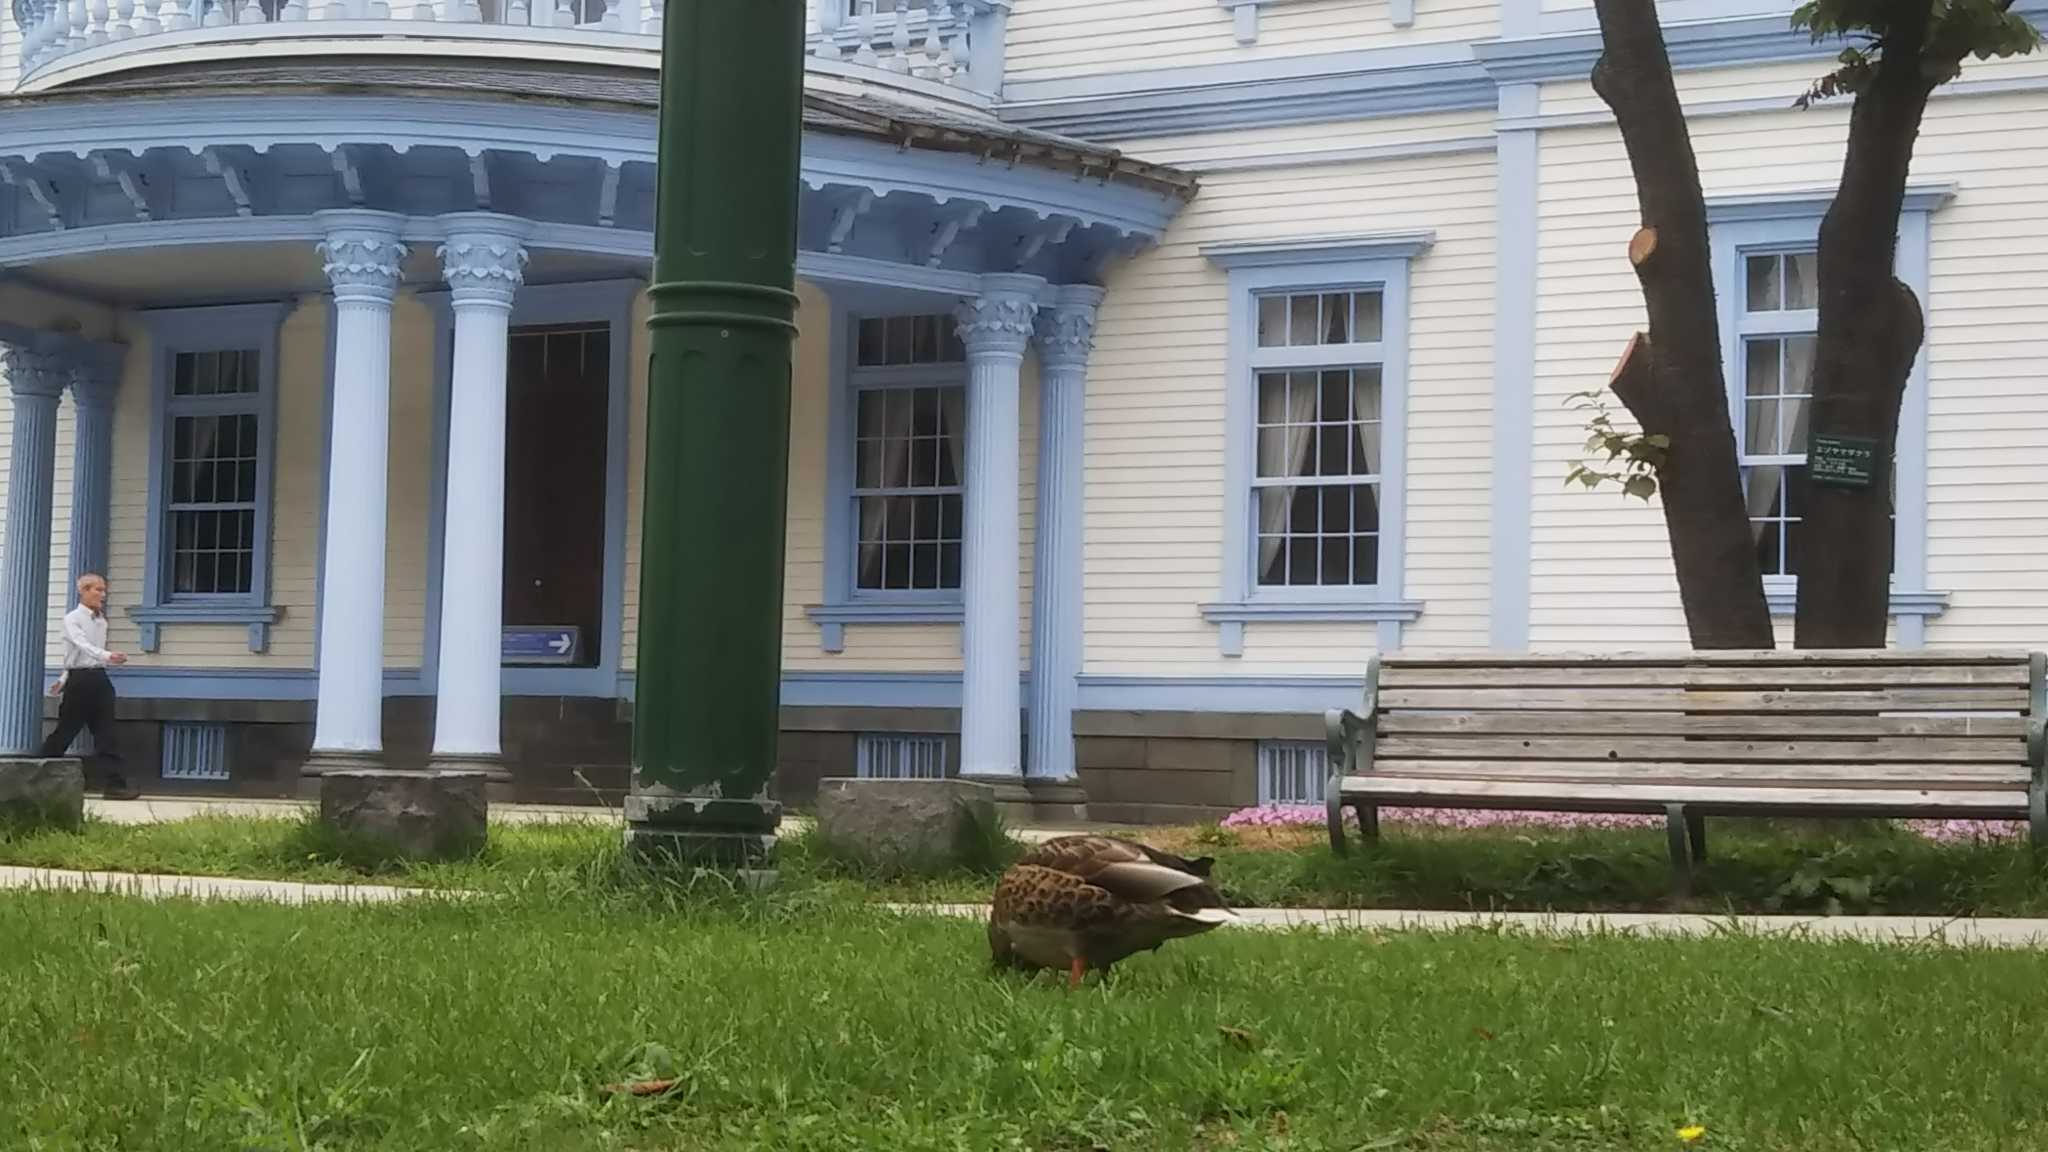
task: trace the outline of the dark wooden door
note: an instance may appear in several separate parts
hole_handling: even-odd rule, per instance
[[[503,605],[505,626],[574,626],[581,630],[580,666],[596,665],[605,613],[603,595],[610,362],[609,327],[516,327],[509,341]]]

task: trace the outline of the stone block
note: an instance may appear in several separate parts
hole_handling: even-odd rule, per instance
[[[1153,738],[1147,741],[1147,767],[1155,770],[1228,773],[1256,769],[1257,747],[1256,742],[1208,739]]]
[[[383,769],[348,768],[332,770],[320,777],[319,806],[321,823],[351,840],[411,859],[446,859],[472,854],[482,848],[487,838],[488,804],[484,772],[430,773]]]
[[[1080,737],[1075,740],[1077,766],[1082,768],[1105,769],[1143,769],[1147,763],[1147,741],[1141,737]]]
[[[82,825],[84,813],[84,776],[80,760],[23,758],[19,759],[0,759],[0,826],[35,828],[53,827],[76,829]]]
[[[972,815],[985,823],[992,821],[998,803],[995,787],[961,780],[888,780],[833,778],[820,782],[817,804],[818,835],[839,850],[877,861],[932,862],[949,859],[956,849],[964,821]]]

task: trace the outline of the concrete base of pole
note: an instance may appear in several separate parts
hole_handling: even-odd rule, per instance
[[[659,793],[637,793],[626,797],[624,813],[626,821],[625,842],[629,862],[667,872],[717,871],[728,876],[736,874],[743,885],[757,890],[775,883],[777,835],[783,812],[780,802],[763,799],[738,800]]]

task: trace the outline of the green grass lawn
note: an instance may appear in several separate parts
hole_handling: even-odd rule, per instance
[[[2048,1145],[2048,955],[1759,940],[1551,940],[1485,933],[1380,937],[1220,932],[1135,959],[1075,994],[1057,980],[991,976],[980,925],[894,916],[812,888],[745,905],[642,890],[550,890],[539,884],[494,900],[369,907],[155,903],[67,894],[0,894],[0,1146],[12,1150],[438,1150],[1244,1149],[1635,1150],[1679,1147],[1680,1126],[1705,1125],[1704,1149],[1984,1151]],[[647,1075],[681,1081],[665,1099],[606,1097],[600,1086]]]
[[[1284,839],[1216,830],[1159,830],[1175,850],[1217,855],[1216,875],[1228,899],[1238,906],[1353,907],[1512,910],[1662,910],[1668,907],[1669,871],[1661,830],[1447,829],[1392,826],[1378,847],[1337,859],[1314,831]],[[1748,823],[1730,820],[1711,825],[1711,855],[1696,881],[1693,909],[1710,912],[2048,916],[2048,875],[2022,842],[1935,842],[1880,824]],[[493,826],[489,848],[473,861],[425,867],[357,861],[306,821],[208,816],[178,823],[128,826],[91,822],[82,834],[0,835],[0,864],[346,882],[366,880],[495,891],[537,885],[605,886],[615,874],[619,835],[615,827],[583,824]],[[963,871],[924,880],[891,876],[831,857],[806,836],[783,842],[785,885],[910,900],[986,900],[992,882],[987,874]]]

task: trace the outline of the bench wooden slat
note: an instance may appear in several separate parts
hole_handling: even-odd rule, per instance
[[[1545,689],[1541,688],[1413,689],[1382,685],[1379,706],[1385,709],[1470,711],[1489,710],[1594,712],[1632,711],[1824,713],[1916,711],[2007,710],[2020,714],[2029,706],[2026,688],[1906,688],[1877,691],[1824,690],[1808,691],[1736,691],[1647,688]]]
[[[1391,667],[1382,670],[1383,689],[1652,687],[1803,690],[1824,688],[1863,689],[1914,687],[2025,687],[2030,673],[2025,663],[1931,665],[1884,663],[1848,665],[1730,665],[1633,667],[1619,665],[1543,668],[1474,666]]]
[[[1856,715],[1762,715],[1735,713],[1615,712],[1564,714],[1553,712],[1424,712],[1382,710],[1378,717],[1378,731],[1383,734],[1443,734],[1613,737],[1627,735],[1801,737],[1921,736],[1936,737],[1994,737],[2025,739],[2026,719],[2015,715],[1894,716]]]
[[[1576,789],[1554,781],[1448,780],[1376,775],[1342,778],[1343,794],[1393,806],[1429,806],[1455,800],[1461,806],[1623,812],[1662,813],[1671,805],[1682,805],[1705,814],[1804,814],[1885,815],[1901,813],[1968,816],[1975,818],[2024,818],[2027,806],[2025,790],[1770,788],[1683,784],[1641,784],[1601,783]]]
[[[1527,737],[1453,736],[1449,737],[1385,736],[1378,741],[1378,756],[1383,759],[1530,760],[1578,760],[1628,763],[1653,761],[1815,763],[1870,765],[1898,763],[1960,763],[2001,764],[2015,769],[2024,761],[2025,743],[2018,739],[1892,737],[1869,740],[1693,740],[1650,736],[1612,739],[1555,736]]]
[[[1382,656],[1382,668],[1387,670],[1439,667],[1564,668],[1610,665],[1675,667],[1702,664],[1839,666],[1863,666],[1899,664],[1934,665],[2029,665],[2030,654],[2022,651],[1953,649],[1815,650],[1780,649],[1759,651],[1743,650],[1714,651],[1626,652],[1473,653],[1409,651]]]
[[[1894,763],[1889,764],[1809,763],[1744,763],[1669,760],[1632,763],[1594,760],[1472,759],[1463,760],[1391,758],[1376,760],[1372,779],[1381,775],[1449,780],[1511,779],[1593,783],[1712,782],[1744,781],[1760,787],[1796,788],[1806,782],[1835,786],[1919,787],[1938,780],[1966,783],[1973,787],[2005,787],[2025,789],[2029,772],[2020,764]]]

